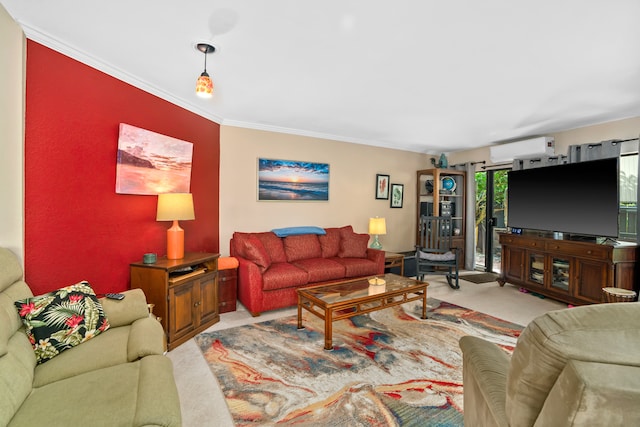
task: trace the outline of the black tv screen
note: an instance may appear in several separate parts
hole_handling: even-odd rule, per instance
[[[619,158],[606,159],[513,171],[508,172],[508,218],[508,227],[602,237],[618,238],[619,180]]]

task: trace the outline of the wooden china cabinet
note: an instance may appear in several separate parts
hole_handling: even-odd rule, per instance
[[[453,246],[459,249],[459,268],[463,268],[465,261],[465,220],[466,210],[465,206],[466,184],[466,171],[449,169],[432,168],[434,169],[417,170],[417,211],[416,244],[420,243],[420,215],[445,216],[452,216],[454,228],[454,235],[452,241]]]

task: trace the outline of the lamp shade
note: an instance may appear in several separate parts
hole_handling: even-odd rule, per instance
[[[213,89],[213,84],[212,80],[207,72],[203,72],[199,77],[196,84],[196,94],[200,97],[204,98],[208,98],[212,97]]]
[[[190,193],[166,193],[166,194],[158,194],[157,215],[156,221],[190,220],[194,220],[195,218],[192,194]]]
[[[376,235],[385,235],[386,233],[386,223],[385,218],[382,218],[377,217],[373,218],[370,218],[369,223],[369,234]]]

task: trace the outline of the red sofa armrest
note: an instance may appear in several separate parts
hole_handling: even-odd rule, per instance
[[[263,282],[262,273],[258,265],[251,261],[237,255],[234,256],[238,261],[238,276],[237,280],[238,292],[238,300],[251,312],[259,312],[263,297]]]
[[[385,269],[385,251],[369,248],[367,248],[367,258],[377,264],[376,274],[383,274]]]

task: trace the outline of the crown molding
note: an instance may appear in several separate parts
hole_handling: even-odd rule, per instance
[[[271,132],[288,134],[316,138],[330,140],[338,142],[342,142],[386,148],[397,150],[399,149],[391,142],[387,142],[362,139],[306,130],[256,123],[230,119],[226,119],[220,124],[227,126],[251,129]],[[422,151],[402,149],[402,151],[406,151],[424,153]]]
[[[88,53],[69,44],[64,43],[48,34],[26,24],[22,22],[19,22],[27,38],[32,40],[93,68],[171,103],[183,108],[196,114],[219,124],[222,124],[223,118],[206,110],[195,104],[171,94],[155,85],[148,82],[117,67],[103,61]]]

